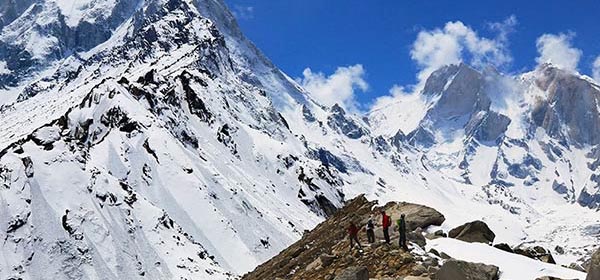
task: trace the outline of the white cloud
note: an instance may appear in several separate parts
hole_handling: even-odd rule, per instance
[[[557,35],[553,34],[544,34],[537,39],[536,44],[539,55],[536,59],[537,64],[550,63],[566,70],[576,71],[582,52],[582,51],[571,46],[571,41],[575,35],[574,33],[564,34],[562,33]]]
[[[311,95],[317,102],[327,106],[331,106],[337,103],[349,110],[357,112],[358,108],[355,98],[355,91],[366,91],[370,87],[364,79],[365,72],[362,65],[356,63],[356,65],[345,67],[338,67],[334,74],[327,76],[320,72],[316,73],[312,72],[310,68],[306,68],[303,72],[303,78],[296,79]]]
[[[507,49],[507,36],[512,30],[517,22],[515,17],[511,16],[502,23],[494,23],[490,24],[491,28],[498,32],[498,36],[492,39],[481,37],[472,29],[459,21],[451,22],[446,23],[443,29],[426,30],[419,32],[410,52],[411,57],[418,64],[421,69],[417,77],[421,84],[432,72],[445,65],[454,64],[465,61],[473,65],[481,65],[490,64],[496,66],[501,66],[511,62],[512,58]]]
[[[498,34],[495,40],[501,42],[504,46],[505,48],[508,44],[508,35],[514,32],[515,28],[518,23],[518,21],[515,15],[511,15],[503,21],[501,22],[493,22],[488,24],[490,29],[494,31],[498,32]]]
[[[253,19],[254,17],[254,8],[253,6],[249,6],[235,5],[233,9],[233,15],[239,20],[241,19],[246,20]]]
[[[592,75],[594,79],[597,83],[600,83],[600,55],[598,56],[597,56],[592,65]]]

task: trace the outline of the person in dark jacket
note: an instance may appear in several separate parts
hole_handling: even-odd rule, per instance
[[[366,230],[368,241],[369,243],[373,243],[375,242],[374,225],[373,217],[374,216],[370,215],[368,221],[367,220]]]
[[[408,251],[408,248],[406,244],[406,228],[405,215],[403,214],[401,214],[401,216],[399,220],[397,220],[397,226],[399,233],[399,247],[405,250],[406,251]]]
[[[389,228],[391,225],[391,220],[390,216],[387,215],[384,210],[381,211],[382,219],[382,225],[384,237],[387,244],[389,244],[390,243]]]
[[[353,242],[357,242],[356,243],[361,251],[362,249],[362,247],[358,239],[358,235],[359,229],[354,223],[355,222],[350,222],[348,227],[347,230],[349,235],[350,243],[350,250],[351,252],[354,246]]]
[[[71,236],[74,232],[75,234],[75,230],[70,226],[68,222],[68,217],[69,211],[70,210],[66,209],[65,213],[62,217],[62,225],[66,232],[67,231]]]

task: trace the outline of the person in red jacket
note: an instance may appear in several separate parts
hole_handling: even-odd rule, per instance
[[[349,235],[350,243],[350,250],[351,252],[354,246],[353,242],[355,241],[359,248],[359,250],[362,250],[362,247],[360,243],[359,244],[358,236],[359,228],[351,221],[347,229]]]
[[[382,225],[384,237],[387,244],[390,244],[389,228],[391,225],[391,220],[390,216],[387,215],[384,210],[381,210],[382,220]]]

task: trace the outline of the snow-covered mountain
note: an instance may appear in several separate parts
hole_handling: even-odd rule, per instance
[[[346,198],[362,193],[379,201],[404,200],[433,206],[447,215],[446,228],[476,219],[484,219],[504,242],[565,246],[567,253],[556,258],[564,264],[575,260],[597,243],[600,229],[598,179],[598,87],[589,79],[548,66],[515,78],[501,75],[492,70],[478,71],[466,65],[448,66],[433,73],[420,94],[404,97],[363,117],[347,112],[340,106],[325,107],[314,102],[308,93],[269,62],[239,30],[233,17],[221,0],[38,0],[22,1],[0,0],[0,205],[2,248],[0,252],[0,274],[3,278],[48,279],[233,279],[275,255],[342,205]]]

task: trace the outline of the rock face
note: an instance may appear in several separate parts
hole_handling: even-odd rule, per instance
[[[335,280],[369,280],[369,273],[366,267],[362,266],[360,267],[350,267],[344,270],[333,279]]]
[[[407,231],[412,231],[418,228],[425,229],[429,226],[433,225],[440,226],[445,220],[444,215],[436,210],[430,207],[422,205],[403,202],[398,203],[394,202],[390,202],[384,206],[386,213],[392,217],[394,224],[397,219],[399,219],[401,214],[405,214]]]
[[[537,126],[543,127],[550,136],[560,139],[569,138],[574,145],[592,144],[591,145],[600,143],[600,116],[598,113],[598,108],[595,104],[600,101],[600,91],[598,87],[581,78],[574,76],[563,70],[546,65],[539,70],[545,73],[536,80],[537,85],[548,93],[547,100],[539,102],[532,113],[533,120]],[[582,114],[582,112],[590,112],[590,114]]]
[[[444,263],[436,275],[438,280],[495,280],[499,279],[499,268],[492,265],[488,265],[480,263],[473,263],[452,259],[450,259]]]
[[[457,239],[468,242],[478,242],[483,243],[490,244],[494,241],[495,236],[494,232],[482,221],[473,221],[460,226],[451,230],[448,235],[449,237]]]
[[[598,249],[592,256],[592,258],[589,266],[587,270],[588,274],[586,280],[596,280],[600,279],[600,249]]]

